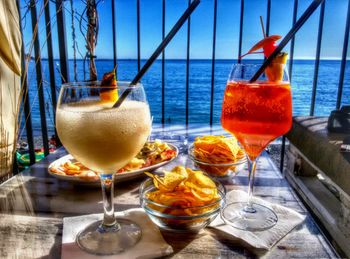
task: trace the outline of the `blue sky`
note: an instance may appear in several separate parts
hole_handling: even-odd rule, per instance
[[[238,49],[240,0],[218,0],[217,27],[217,36],[216,59],[232,59],[237,57]],[[341,58],[348,0],[326,0],[326,4],[321,54],[323,59],[337,59]],[[191,17],[191,43],[190,56],[194,59],[202,59],[211,58],[213,34],[213,0],[201,0],[200,4]],[[118,58],[137,59],[136,4],[136,0],[115,0],[116,4],[117,44],[117,52]],[[141,58],[148,58],[161,41],[162,19],[162,0],[140,0],[141,4]],[[243,52],[247,51],[251,46],[262,38],[259,16],[266,18],[266,12],[267,0],[246,0],[245,5],[243,39]],[[113,58],[111,4],[111,0],[102,0],[98,7],[100,19],[100,27],[99,38],[96,53],[98,58]],[[295,50],[295,58],[304,58],[313,59],[315,55],[319,16],[318,9],[298,33],[296,37]],[[270,34],[279,34],[283,36],[287,33],[292,24],[293,0],[272,0]],[[187,25],[186,23],[166,49],[166,57],[172,59],[186,58]],[[189,0],[166,0],[166,33],[170,30],[187,6]],[[71,29],[70,5],[68,0],[65,4],[66,10],[66,19],[68,50],[69,58],[73,57]],[[55,56],[58,57],[57,34],[55,23],[55,5],[50,2],[53,29],[52,33]],[[29,13],[23,21],[24,27],[24,40],[28,47],[31,37],[31,22]],[[40,44],[44,47],[45,39],[44,14],[40,18],[39,34],[40,38]],[[299,0],[298,16],[300,16],[312,1],[308,0]],[[84,43],[83,38],[78,29],[78,22],[74,21],[77,32],[77,41],[80,49],[84,51]],[[84,4],[79,0],[73,0],[75,10],[79,13],[83,10]],[[39,16],[43,0],[39,0],[37,6]],[[46,48],[43,47],[42,56],[46,57]],[[255,59],[263,56],[250,56]],[[288,45],[285,51],[290,51]],[[24,5],[24,0],[22,0],[22,8]]]

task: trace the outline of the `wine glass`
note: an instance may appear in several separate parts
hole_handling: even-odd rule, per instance
[[[222,109],[221,123],[224,129],[234,135],[243,147],[246,153],[248,160],[249,177],[248,190],[248,198],[247,202],[238,202],[227,204],[223,209],[221,215],[226,223],[238,229],[253,231],[259,231],[268,229],[275,225],[278,220],[277,216],[272,209],[252,201],[256,162],[257,158],[270,142],[276,138],[288,132],[292,124],[292,106],[290,85],[287,72],[284,64],[273,64],[273,67],[268,67],[269,71],[264,70],[267,76],[263,75],[256,81],[251,83],[250,80],[260,66],[252,64],[235,64],[231,70],[225,91]]]
[[[126,88],[130,88],[128,82],[117,82],[118,87],[101,87],[99,82],[77,82],[63,85],[60,91],[56,115],[56,126],[59,137],[63,145],[71,155],[85,166],[98,173],[101,181],[104,212],[103,220],[91,224],[78,234],[76,240],[81,249],[93,254],[107,255],[120,253],[135,245],[141,238],[141,229],[137,224],[128,219],[116,219],[114,213],[113,195],[114,183],[114,173],[130,161],[141,149],[149,136],[151,127],[149,106],[147,102],[143,87],[140,83],[131,87],[131,92],[118,109],[113,107],[115,100]]]

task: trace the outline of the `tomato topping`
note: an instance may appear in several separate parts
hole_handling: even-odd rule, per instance
[[[266,43],[263,47],[264,56],[267,58],[270,56],[277,47],[277,45],[276,41],[270,41]]]
[[[277,45],[276,41],[280,39],[282,37],[279,35],[273,35],[266,37],[257,43],[245,54],[240,57],[241,60],[245,55],[261,53],[263,52],[258,52],[257,51],[262,48],[264,51],[263,51],[265,57],[267,57],[274,51],[277,46]]]
[[[175,150],[166,150],[166,151],[162,153],[162,157],[164,160],[168,160],[175,156],[176,154]]]

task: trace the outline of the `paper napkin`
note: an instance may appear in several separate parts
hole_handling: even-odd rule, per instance
[[[298,225],[304,221],[305,216],[288,208],[284,207],[280,205],[270,203],[258,198],[254,197],[253,202],[263,205],[272,209],[277,214],[278,220],[275,226],[267,230],[254,232],[241,230],[235,228],[228,225],[224,223],[224,222],[219,215],[210,225],[211,228],[217,229],[226,233],[234,237],[242,240],[248,244],[256,248],[265,249],[269,250],[272,247]],[[247,193],[239,190],[234,190],[226,194],[226,203],[239,202],[245,202],[247,199]]]
[[[131,209],[126,211],[115,213],[116,217],[121,217],[130,219],[140,226],[142,230],[142,236],[140,241],[135,246],[124,252],[116,255],[108,256],[97,256],[89,254],[80,249],[76,243],[75,238],[78,232],[88,225],[95,221],[102,219],[103,215],[101,214],[95,214],[73,217],[65,217],[63,220],[63,231],[61,257],[63,259],[69,259],[73,258],[77,259],[82,258],[86,259],[99,258],[117,258],[115,259],[124,258],[154,258],[164,256],[172,253],[173,251],[172,247],[165,242],[157,226],[153,223],[142,209]]]

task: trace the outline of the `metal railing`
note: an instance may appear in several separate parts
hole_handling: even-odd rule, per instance
[[[59,49],[60,71],[64,79],[69,81],[69,66],[67,51],[67,43],[65,18],[64,0],[55,0],[57,22],[58,42]],[[41,119],[41,131],[43,142],[45,155],[49,154],[47,126],[45,116],[43,88],[41,86],[43,81],[42,74],[40,46],[37,34],[34,41],[34,51],[36,63],[36,73]],[[51,95],[54,110],[57,102],[55,80],[54,63],[51,32],[54,28],[50,20],[50,9],[49,0],[44,0],[45,6],[45,15],[48,59],[50,79]],[[320,9],[318,32],[311,100],[310,115],[314,115],[319,70],[325,7],[324,1]],[[210,116],[209,124],[213,125],[214,90],[216,53],[217,5],[219,0],[213,0],[213,27],[212,44],[211,67]],[[350,0],[349,0],[345,28],[344,39],[337,96],[336,108],[340,107],[341,103],[344,81],[349,34],[350,12]],[[24,113],[26,117],[26,129],[31,165],[35,162],[32,122],[30,114],[29,100],[27,78],[23,78],[23,86],[25,94],[23,100]],[[191,20],[189,19],[187,24],[186,63],[186,94],[185,99],[186,111],[185,124],[189,125],[189,77],[191,33]],[[161,122],[165,124],[165,53],[163,52],[161,58]],[[140,0],[136,0],[136,10],[137,54],[137,67],[140,71],[141,62],[140,12],[141,13]],[[117,50],[116,9],[115,4],[116,0],[111,0],[112,24],[113,54],[114,64],[117,64]],[[246,0],[240,0],[240,11],[238,43],[238,50],[237,57],[241,56],[242,52],[242,41],[244,30],[244,7]],[[266,33],[268,36],[270,29],[271,5],[273,4],[271,0],[266,0]],[[290,46],[289,73],[290,77],[292,76],[295,40],[293,37]],[[162,0],[162,36],[163,40],[165,36],[166,6],[167,0]],[[32,0],[31,15],[33,32],[36,30],[35,25],[37,21],[37,14],[35,4],[35,0]],[[299,0],[294,0],[292,22],[294,24],[297,18]],[[285,146],[285,138],[283,138],[281,161],[281,170],[283,166],[283,157]],[[192,0],[188,0],[189,5]],[[23,48],[22,52],[24,56]],[[55,117],[55,111],[53,113]]]

